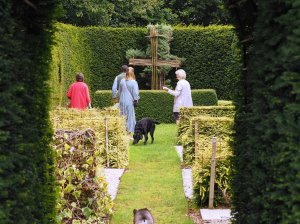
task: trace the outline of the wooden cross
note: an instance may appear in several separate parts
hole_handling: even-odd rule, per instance
[[[156,26],[151,26],[150,29],[150,36],[151,46],[151,59],[137,59],[133,58],[129,59],[129,65],[138,66],[151,66],[152,68],[151,89],[153,90],[157,90],[161,89],[162,86],[165,85],[165,79],[164,75],[160,75],[158,78],[157,68],[164,65],[172,67],[178,68],[182,65],[180,60],[159,60],[157,51],[158,47],[158,32],[155,27]]]

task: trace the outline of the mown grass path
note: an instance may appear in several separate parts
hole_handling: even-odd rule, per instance
[[[188,205],[183,192],[182,179],[180,167],[180,161],[174,148],[176,141],[176,128],[175,124],[161,124],[156,126],[155,137],[154,144],[150,144],[151,138],[148,140],[148,144],[144,146],[142,141],[137,145],[130,145],[130,163],[121,180],[117,197],[115,201],[115,211],[112,220],[112,224],[133,224],[133,209],[148,208],[153,215],[157,224],[191,224],[193,223],[188,216]]]

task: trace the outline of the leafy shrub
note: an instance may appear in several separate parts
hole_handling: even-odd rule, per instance
[[[192,89],[192,93],[193,105],[196,106],[210,106],[217,105],[218,101],[218,99],[217,95],[216,90],[212,89]]]
[[[194,117],[191,122],[192,126],[189,130],[188,134],[183,139],[184,155],[183,153],[184,164],[193,166],[193,180],[195,192],[195,197],[197,204],[206,204],[209,196],[209,188],[210,166],[212,146],[212,138],[217,137],[216,163],[215,194],[215,204],[228,204],[230,201],[230,184],[229,180],[230,174],[230,158],[232,154],[232,150],[230,146],[233,129],[233,119],[225,117],[213,117],[201,116],[199,117]],[[198,138],[195,137],[195,131],[194,127],[195,122],[198,122]]]
[[[53,123],[54,128],[59,129],[63,129],[72,130],[76,129],[83,130],[87,128],[92,128],[96,134],[97,142],[97,147],[100,151],[99,157],[103,166],[106,166],[118,168],[125,168],[128,164],[128,154],[129,142],[127,136],[125,118],[119,116],[119,110],[113,109],[99,110],[95,109],[82,111],[80,110],[69,109],[59,108],[59,109],[52,111],[51,115]],[[105,122],[107,122],[108,136],[107,146],[106,144],[106,126]]]
[[[230,164],[230,158],[225,159],[218,159],[216,163],[215,172],[214,198],[214,206],[224,205],[229,206],[231,202],[231,188],[230,179],[231,175]],[[209,163],[201,164],[197,163],[192,166],[193,180],[194,199],[197,205],[202,207],[208,205],[209,201],[210,180],[211,172],[211,166]]]
[[[182,136],[183,152],[183,158],[184,164],[188,165],[192,165],[195,159],[195,154],[199,153],[195,148],[195,122],[198,122],[198,129],[199,139],[203,139],[208,136],[211,140],[213,136],[219,137],[226,136],[232,136],[232,131],[233,119],[226,117],[216,117],[200,116],[198,117],[194,117],[191,119],[190,126],[187,132]],[[206,142],[201,141],[201,146],[199,147],[199,151],[203,147],[205,148],[207,144],[211,144]]]
[[[72,130],[72,131],[57,129],[54,134],[53,148],[56,155],[56,177],[59,184],[59,199],[57,205],[58,210],[57,223],[79,223],[108,223],[108,218],[112,211],[113,204],[107,190],[107,184],[104,177],[95,177],[96,170],[99,164],[99,157],[101,153],[97,145],[97,140],[95,132],[91,129],[81,130]]]
[[[174,27],[173,38],[174,38],[171,44],[171,52],[173,54],[186,59],[183,66],[187,74],[187,79],[190,83],[193,89],[215,89],[219,99],[228,100],[232,99],[235,92],[240,73],[240,52],[236,35],[232,26],[217,26],[213,25],[211,26],[203,27],[199,26],[179,27]]]
[[[300,136],[300,64],[299,57],[300,53],[299,22],[300,18],[299,9],[299,1],[281,1],[272,0],[266,1],[225,1],[232,13],[243,48],[243,69],[238,88],[238,94],[235,99],[237,107],[237,114],[235,120],[235,126],[236,134],[234,139],[233,180],[233,204],[232,209],[236,223],[250,224],[255,223],[271,223],[282,224],[299,222],[300,218],[299,198],[300,186],[300,146]]]

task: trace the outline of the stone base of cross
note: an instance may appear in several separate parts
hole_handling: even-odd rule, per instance
[[[182,65],[180,60],[159,60],[157,51],[158,47],[158,33],[154,25],[150,27],[150,31],[151,51],[151,59],[134,59],[136,58],[129,59],[129,65],[136,66],[151,66],[152,68],[151,89],[153,90],[157,90],[161,89],[164,84],[165,86],[165,78],[164,74],[158,75],[158,67],[161,66],[168,66],[178,68]]]

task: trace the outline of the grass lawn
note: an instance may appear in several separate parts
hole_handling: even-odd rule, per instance
[[[112,219],[113,224],[133,224],[133,209],[148,208],[154,217],[157,224],[193,224],[188,215],[188,205],[183,192],[182,179],[180,167],[180,161],[174,148],[176,141],[176,124],[161,124],[156,126],[155,137],[154,144],[150,144],[151,140],[150,135],[146,146],[140,141],[138,145],[130,145],[130,162],[128,168],[122,177],[117,197],[115,201],[114,213]]]

